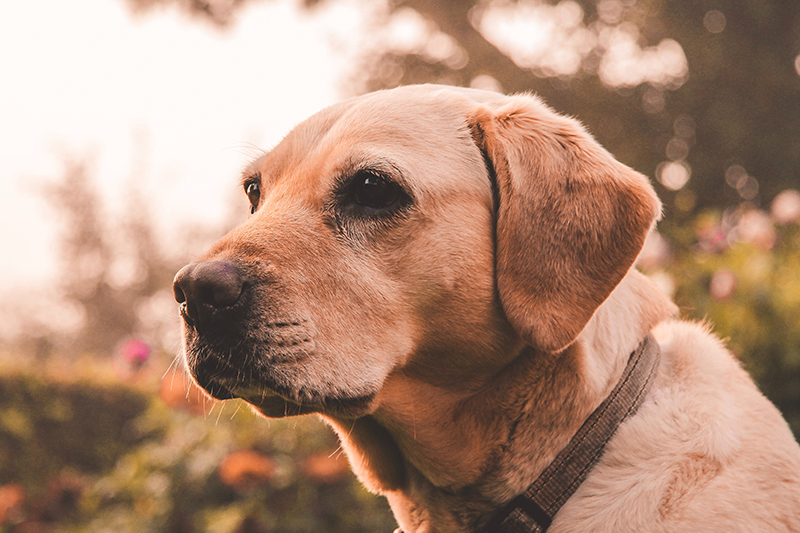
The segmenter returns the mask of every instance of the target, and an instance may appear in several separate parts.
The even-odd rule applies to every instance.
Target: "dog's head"
[[[174,285],[184,322],[186,364],[197,382],[216,398],[242,397],[266,415],[275,417],[313,412],[356,418],[375,410],[385,378],[395,371],[421,374],[436,380],[463,380],[506,364],[526,344],[541,352],[558,352],[570,344],[632,265],[661,207],[646,178],[615,161],[574,121],[556,114],[535,98],[433,86],[414,86],[366,95],[329,108],[299,125],[274,149],[251,164],[242,182],[253,209],[249,220],[216,243],[205,256],[178,272]]]

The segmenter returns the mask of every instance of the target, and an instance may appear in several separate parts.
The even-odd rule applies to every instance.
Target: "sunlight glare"
[[[484,37],[506,54],[519,66],[537,71],[546,76],[566,76],[574,74],[580,69],[584,56],[596,46],[594,36],[583,24],[583,10],[577,3],[570,0],[563,0],[555,5],[544,4],[533,0],[524,0],[516,4],[490,5],[473,15],[473,22]]]
[[[419,54],[426,60],[432,62],[442,62],[450,68],[457,69],[463,68],[469,59],[465,50],[450,36],[440,31],[434,23],[426,19],[416,10],[409,8],[400,8],[392,14],[382,38],[384,48],[401,53],[408,53]]]
[[[615,28],[608,28],[609,33],[606,37],[607,49],[602,58],[598,72],[601,79],[605,84],[615,87],[632,87],[645,83],[674,90],[684,84],[688,76],[688,62],[679,43],[671,39],[663,39],[657,46],[642,48],[638,42],[638,32],[632,31],[630,25],[623,24]]]
[[[491,2],[474,10],[471,20],[483,36],[521,67],[545,77],[568,77],[576,74],[582,69],[594,71],[593,58],[600,55],[598,74],[603,83],[612,87],[632,87],[645,83],[673,90],[684,84],[688,76],[688,64],[681,45],[671,39],[663,39],[656,46],[641,47],[638,28],[630,22],[620,22],[626,6],[619,0],[604,0],[598,4],[599,21],[587,26],[584,22],[584,13],[580,5],[571,0],[563,0],[553,6],[537,0],[524,0],[517,3]]]

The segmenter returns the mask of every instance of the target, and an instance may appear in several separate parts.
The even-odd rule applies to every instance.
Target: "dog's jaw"
[[[313,413],[330,416],[334,416],[341,419],[354,420],[368,415],[374,411],[375,395],[339,397],[326,397],[317,402],[307,402],[299,403],[287,399],[283,396],[266,389],[247,391],[237,391],[237,395],[247,402],[259,413],[268,418],[279,418]]]

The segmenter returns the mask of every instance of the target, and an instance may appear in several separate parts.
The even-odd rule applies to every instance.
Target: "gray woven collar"
[[[622,377],[611,393],[589,417],[564,449],[524,493],[514,499],[493,517],[481,533],[538,533],[546,531],[558,511],[574,493],[600,458],[605,447],[623,421],[636,413],[651,387],[660,361],[660,349],[652,334],[648,334],[630,356]]]

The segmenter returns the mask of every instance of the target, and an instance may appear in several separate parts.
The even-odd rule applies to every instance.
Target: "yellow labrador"
[[[368,488],[386,496],[405,533],[503,531],[600,532],[800,531],[800,449],[778,411],[762,396],[734,358],[703,326],[674,320],[675,306],[632,266],[661,209],[649,180],[611,158],[576,121],[556,114],[536,98],[438,86],[409,86],[359,97],[324,110],[296,127],[277,147],[250,164],[242,182],[252,207],[250,220],[217,242],[205,256],[176,274],[175,291],[185,323],[185,361],[196,382],[215,398],[241,397],[268,418],[318,412],[338,433],[354,471]],[[535,481],[568,485],[557,505],[519,501]],[[600,442],[587,459],[563,457],[567,449]],[[617,422],[608,423],[607,404],[625,397]],[[630,368],[644,377],[628,379]]]

